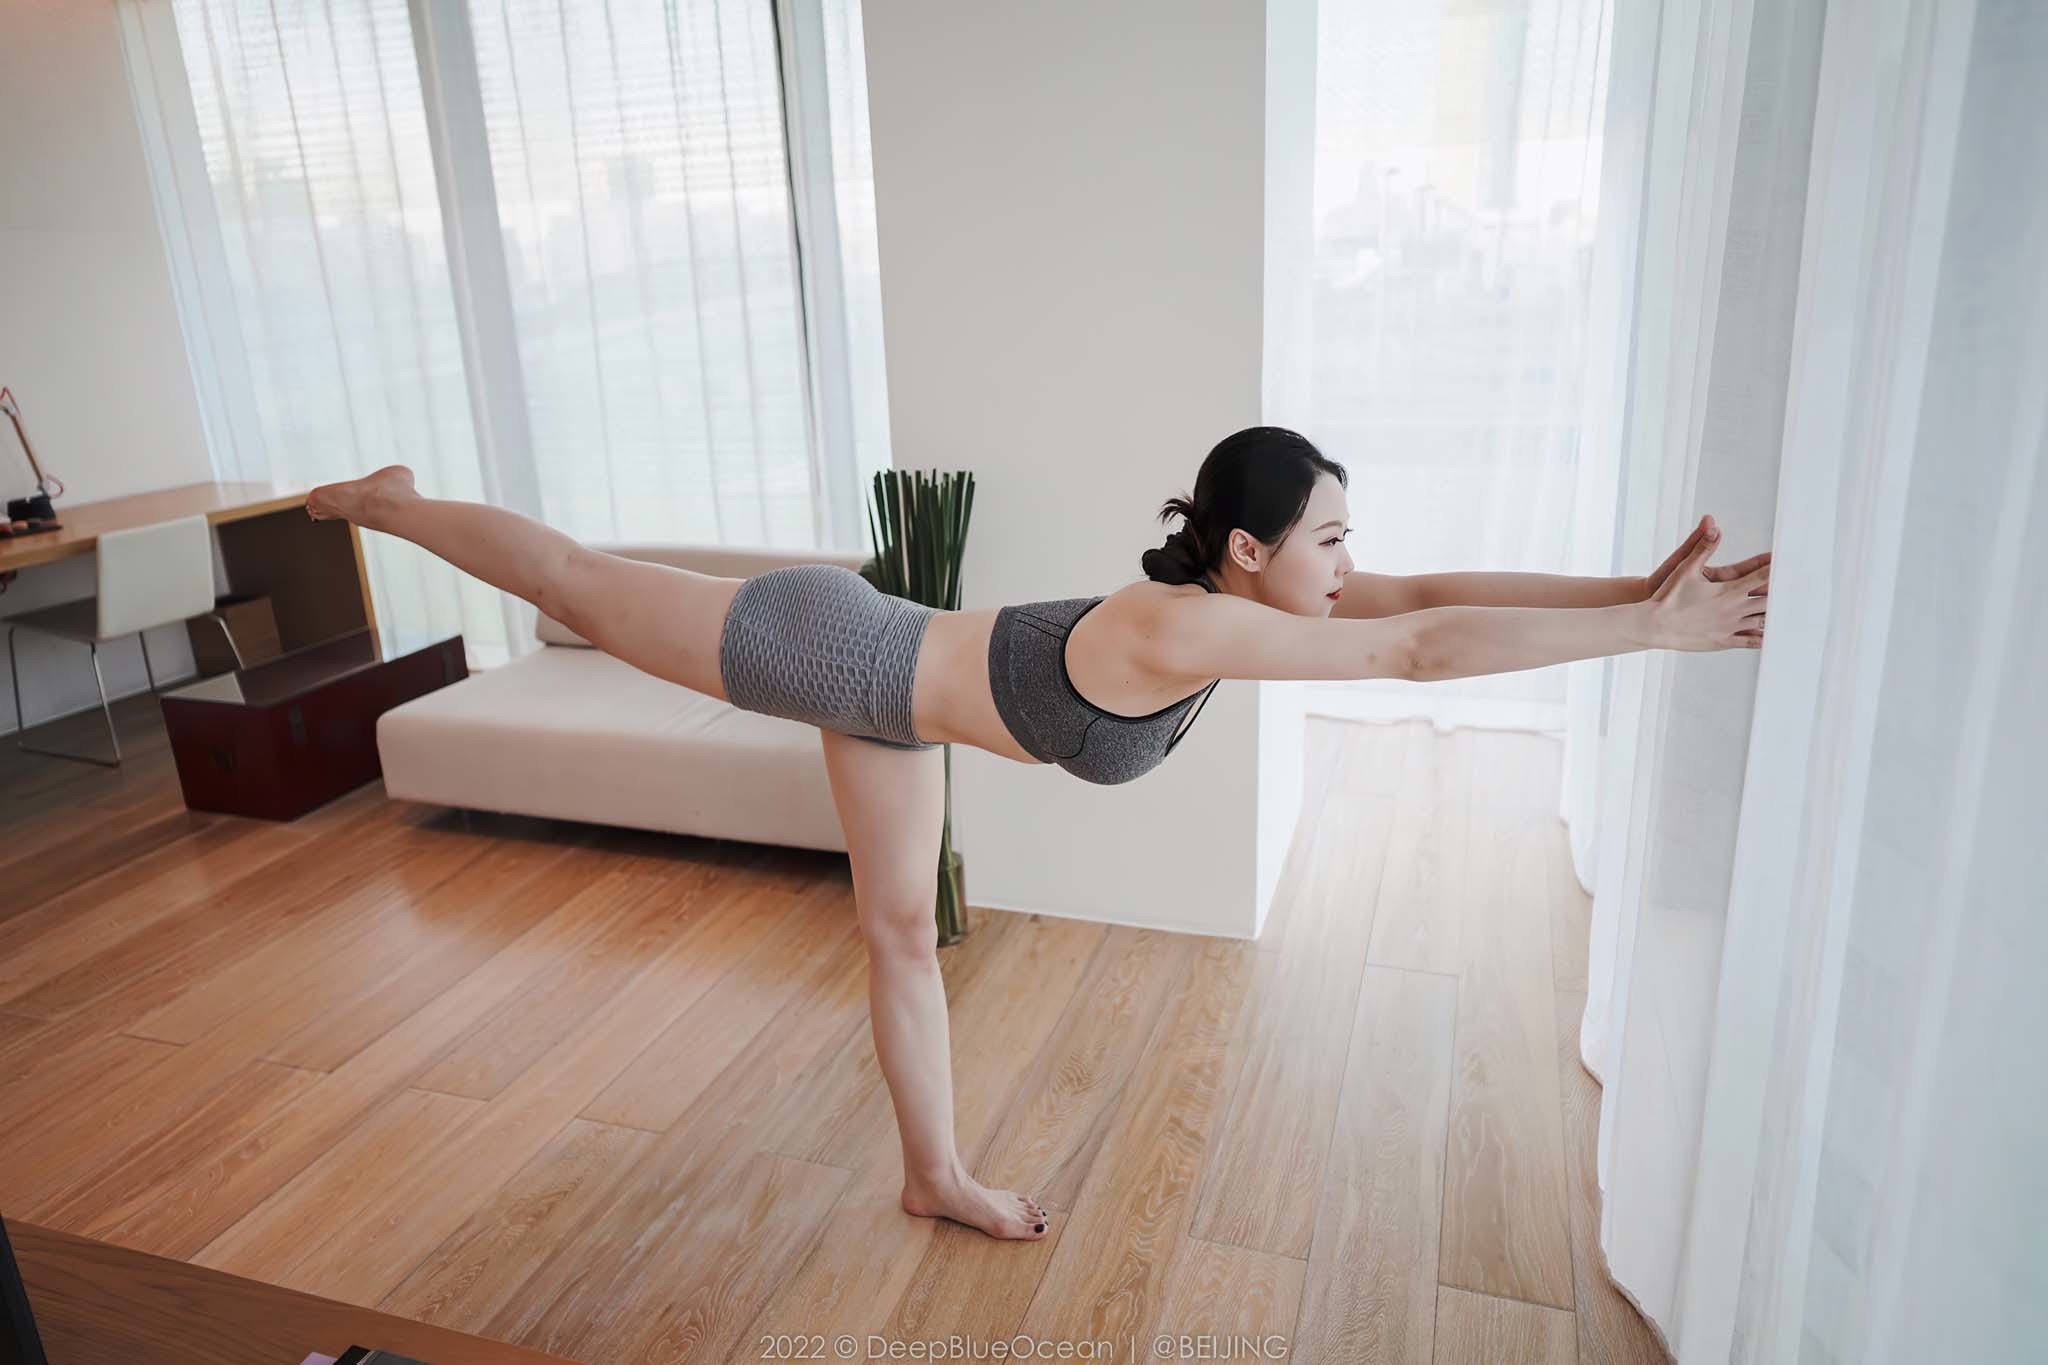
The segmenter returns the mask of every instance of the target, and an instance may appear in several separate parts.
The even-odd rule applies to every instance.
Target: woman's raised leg
[[[646,672],[725,701],[717,646],[729,605],[742,580],[632,560],[588,548],[566,534],[515,511],[482,503],[425,498],[417,492],[409,468],[392,464],[360,479],[317,487],[308,495],[307,510],[315,520],[339,518],[414,542],[471,575],[527,601],[605,651]]]
[[[1028,1195],[985,1187],[967,1173],[955,1143],[947,1000],[937,955],[936,895],[938,858],[944,815],[944,751],[903,750],[820,729],[826,765],[849,853],[859,920],[869,959],[869,996],[872,1034],[897,1120],[903,1155],[902,1207],[915,1215],[947,1217],[1001,1238],[1035,1240],[1045,1235],[1045,1212]]]

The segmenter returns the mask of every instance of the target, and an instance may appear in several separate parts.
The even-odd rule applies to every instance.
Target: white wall
[[[963,607],[1107,593],[1141,576],[1139,554],[1164,538],[1155,510],[1165,497],[1190,490],[1202,456],[1227,433],[1262,421],[1267,272],[1267,5],[1240,0],[1144,0],[960,6],[944,0],[866,0],[864,16],[893,454],[897,467],[971,468],[978,476]],[[1132,783],[1106,787],[966,748],[955,750],[955,834],[976,904],[1241,937],[1257,932],[1300,801],[1300,705],[1286,686],[1224,681],[1170,761]],[[1276,100],[1313,104],[1313,3],[1276,0]],[[1306,193],[1306,165],[1274,179]]]
[[[212,478],[111,0],[5,0],[0,5],[0,331],[0,382],[14,389],[40,462],[67,485],[57,508]],[[18,643],[28,723],[98,703],[84,646],[24,635]],[[91,559],[25,569],[0,597],[0,616],[88,594],[95,584]],[[132,638],[109,645],[101,655],[109,693],[124,694],[145,686],[140,650]],[[10,424],[0,417],[0,500],[31,493],[34,480]],[[151,631],[150,644],[159,679],[191,673],[191,658],[181,627]],[[0,669],[0,733],[14,729],[14,711],[4,669]]]

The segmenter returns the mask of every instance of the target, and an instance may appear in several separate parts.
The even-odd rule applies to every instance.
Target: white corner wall
[[[1107,593],[1141,576],[1138,556],[1163,538],[1157,505],[1191,488],[1202,456],[1227,433],[1264,421],[1285,421],[1286,384],[1266,384],[1268,288],[1282,291],[1280,354],[1306,329],[1297,283],[1306,283],[1313,88],[1314,0],[1136,0],[1112,6],[1057,0],[1035,5],[958,6],[939,0],[865,0],[864,23],[894,464],[902,468],[971,468],[978,476],[963,607]],[[1172,759],[1133,783],[1105,787],[963,747],[954,751],[955,830],[976,904],[1174,930],[1251,937],[1262,923],[1300,804],[1302,723],[1299,684],[1222,683]],[[1292,199],[1277,212],[1300,220],[1282,232],[1269,224],[1269,188]],[[1302,164],[1268,166],[1267,127]],[[1293,254],[1270,272],[1270,251]]]
[[[67,486],[57,508],[212,478],[112,0],[8,0],[0,57],[0,382],[14,389],[40,462]],[[85,647],[26,635],[18,643],[28,724],[98,703]],[[0,597],[0,617],[93,592],[93,561],[82,557],[23,571]],[[140,649],[131,637],[101,651],[108,692],[120,696],[146,686]],[[0,417],[0,502],[32,492],[34,480],[10,422]],[[190,650],[180,628],[151,631],[150,645],[159,680],[191,673]],[[4,669],[0,671],[0,734],[14,729],[14,710]]]

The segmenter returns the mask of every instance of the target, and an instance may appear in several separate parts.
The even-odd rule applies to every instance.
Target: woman
[[[818,725],[836,810],[843,826],[870,971],[871,1029],[902,1137],[907,1212],[952,1218],[1000,1238],[1042,1238],[1046,1214],[1031,1196],[984,1187],[968,1175],[955,1147],[946,1000],[936,954],[934,902],[945,784],[938,744],[969,744],[1023,763],[1052,763],[1098,784],[1131,781],[1164,759],[1220,679],[1453,679],[1651,648],[1702,650],[1761,646],[1769,552],[1731,567],[1704,564],[1718,537],[1709,517],[1649,579],[1492,575],[1385,576],[1356,572],[1345,546],[1347,473],[1294,431],[1255,426],[1224,439],[1204,459],[1191,499],[1170,499],[1161,511],[1187,523],[1141,559],[1147,578],[1103,595],[953,613],[882,594],[845,567],[803,563],[736,580],[608,555],[506,508],[419,496],[404,465],[311,490],[307,512],[403,537],[535,606],[604,650],[647,672],[738,706]]]

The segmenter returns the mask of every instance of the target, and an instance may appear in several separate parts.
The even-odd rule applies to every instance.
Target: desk
[[[229,593],[270,596],[281,648],[287,651],[353,630],[377,626],[357,527],[343,520],[312,521],[304,512],[305,487],[272,482],[207,482],[180,486],[96,502],[56,507],[62,530],[0,541],[0,573],[94,553],[100,533],[204,513],[218,538]]]
[[[105,1243],[9,1217],[5,1220],[29,1306],[51,1365],[125,1365],[142,1360],[157,1365],[295,1365],[311,1351],[338,1356],[350,1343],[389,1349],[435,1365],[571,1365],[562,1358]]]

